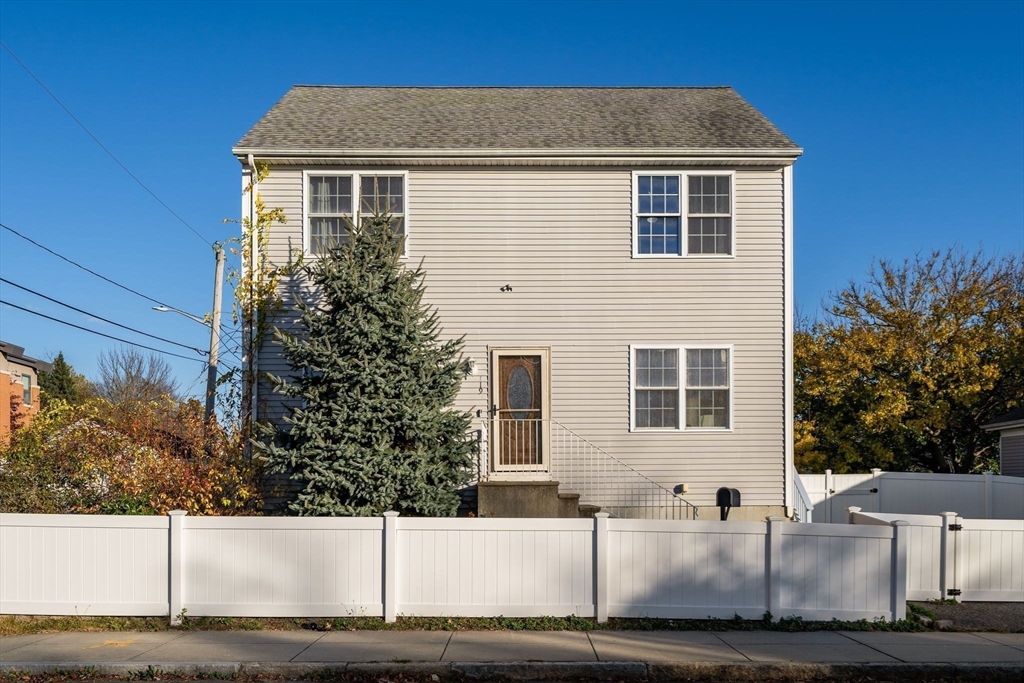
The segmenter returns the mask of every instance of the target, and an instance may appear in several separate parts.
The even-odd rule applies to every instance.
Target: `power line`
[[[151,190],[120,161],[56,96],[17,56],[6,44],[0,40],[0,44],[15,60],[37,83],[94,141],[109,156],[135,181],[160,204],[200,239],[212,248],[212,243],[204,237],[184,219],[172,209]]]
[[[26,236],[7,225],[0,223],[0,227],[41,249],[90,274],[126,291],[153,303],[170,308],[177,308],[156,299],[146,295],[100,274],[78,263],[67,257],[62,255]]]
[[[197,348],[144,332],[102,317],[63,302],[8,280],[4,278],[0,277],[0,282],[10,285],[29,293],[74,311],[88,316],[95,319],[138,334],[167,343],[203,354],[207,353]]]
[[[152,351],[162,354],[200,363],[206,363],[204,359],[199,359],[175,353],[162,350],[133,342],[87,328],[34,311],[11,303],[0,299],[0,303],[7,306],[77,329],[110,339],[133,346]]]

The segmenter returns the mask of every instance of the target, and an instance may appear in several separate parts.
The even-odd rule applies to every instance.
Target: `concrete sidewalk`
[[[394,670],[469,677],[546,679],[566,677],[630,680],[672,680],[700,673],[736,678],[743,669],[755,677],[780,679],[779,672],[794,674],[800,668],[839,675],[841,671],[915,677],[961,675],[972,670],[990,680],[1024,676],[1024,634],[967,633],[817,632],[789,633],[768,631],[686,632],[593,631],[589,632],[481,631],[345,631],[321,633],[308,631],[168,631],[131,633],[101,632],[31,635],[0,638],[0,672],[42,673],[58,668],[88,667],[105,674],[122,674],[152,668],[185,674],[271,673],[289,677],[327,668],[352,672]]]

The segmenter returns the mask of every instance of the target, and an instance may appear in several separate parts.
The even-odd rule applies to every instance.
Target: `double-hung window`
[[[729,429],[731,425],[731,351],[730,347],[698,348],[674,347],[632,347],[632,429],[637,430],[660,429]]]
[[[690,175],[688,180],[687,247],[687,255],[730,255],[732,251],[732,214],[731,177],[726,175]]]
[[[32,406],[31,383],[31,376],[22,373],[21,377],[23,393],[23,403],[28,406]]]
[[[641,257],[717,256],[731,256],[733,252],[733,190],[731,173],[676,174],[637,172],[634,176],[634,255]]]
[[[335,247],[348,241],[349,235],[349,225],[353,219],[353,177],[334,175],[326,176],[317,176],[309,175],[308,180],[308,200],[309,252],[316,255],[323,254]]]
[[[729,406],[730,402],[729,350],[718,348],[686,349],[686,387],[685,392],[686,428],[730,428]]]
[[[406,229],[406,174],[362,173],[346,174],[307,174],[306,192],[307,250],[310,255],[321,255],[349,240],[349,225],[365,220],[376,212],[389,213],[394,229],[399,236],[404,236]]]
[[[637,210],[636,214],[637,252],[642,255],[678,255],[680,247],[680,178],[676,175],[638,175],[637,180]]]

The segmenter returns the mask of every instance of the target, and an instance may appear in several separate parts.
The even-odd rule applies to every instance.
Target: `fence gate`
[[[964,518],[951,511],[938,515],[907,515],[892,513],[865,513],[854,507],[848,510],[852,524],[888,525],[899,518],[907,521],[907,599],[924,600],[939,598],[969,601],[1024,602],[1024,520],[997,520]]]
[[[953,539],[953,557],[952,586],[947,588],[945,598],[955,598],[962,601],[981,601],[1024,602],[1024,520],[1001,520],[967,519],[956,517],[954,523],[949,524],[948,537]]]

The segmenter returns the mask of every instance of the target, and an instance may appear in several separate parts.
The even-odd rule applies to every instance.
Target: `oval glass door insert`
[[[508,403],[512,417],[516,420],[523,420],[528,418],[533,401],[533,383],[529,373],[521,364],[513,370],[508,381]]]

